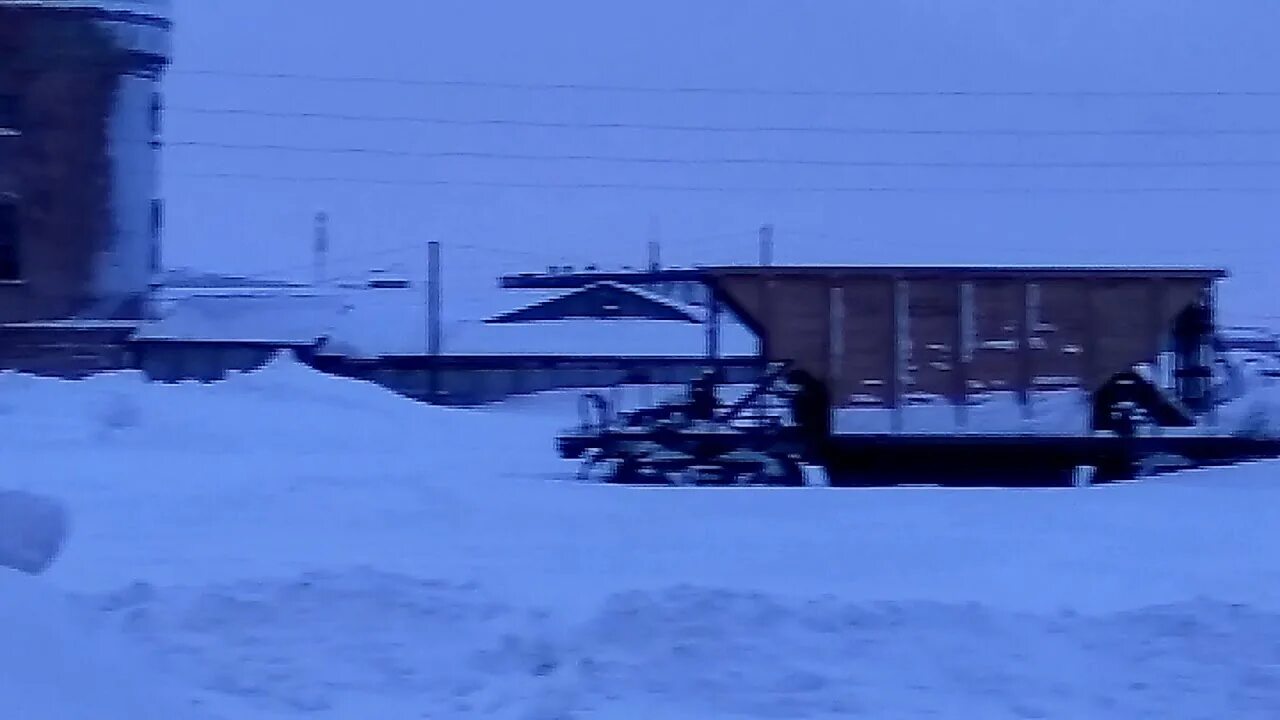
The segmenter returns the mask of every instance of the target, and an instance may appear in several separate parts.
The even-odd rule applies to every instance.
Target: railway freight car
[[[1083,268],[806,266],[802,267],[715,267],[608,276],[619,283],[692,282],[709,286],[715,312],[731,312],[759,335],[763,359],[771,369],[745,398],[703,418],[689,418],[680,403],[619,418],[595,401],[592,419],[560,439],[561,453],[605,468],[618,481],[759,482],[795,484],[802,462],[823,465],[832,484],[866,485],[924,482],[958,484],[1060,484],[1083,468],[1094,468],[1102,479],[1132,477],[1150,457],[1180,458],[1189,463],[1220,462],[1271,453],[1274,442],[1186,432],[1215,410],[1216,286],[1227,273],[1205,268]],[[990,435],[963,431],[964,417],[976,393],[1010,393],[1028,414],[1033,393],[1073,389],[1088,399],[1087,426],[1074,435],[1025,433]],[[886,432],[831,433],[829,418],[819,423],[789,411],[802,389],[830,399],[829,411],[851,405],[880,407],[896,420]],[[941,399],[955,407],[959,431],[946,434],[903,433],[899,417],[914,397]],[[599,279],[599,274],[507,277],[510,287],[560,287]],[[708,324],[707,357],[718,355],[716,322]]]

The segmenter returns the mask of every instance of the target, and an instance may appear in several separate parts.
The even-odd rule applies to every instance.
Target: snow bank
[[[1279,697],[1280,584],[1273,509],[1280,500],[1280,465],[1265,463],[1088,490],[745,490],[615,488],[566,482],[575,469],[553,453],[555,431],[576,422],[577,392],[525,398],[477,411],[425,407],[369,384],[320,375],[286,357],[257,373],[216,385],[151,386],[129,372],[74,383],[0,376],[0,437],[14,488],[58,497],[76,523],[76,539],[41,579],[77,595],[76,612],[34,583],[0,599],[0,638],[29,615],[48,625],[45,639],[23,636],[6,661],[80,637],[95,638],[111,670],[72,666],[93,687],[140,693],[139,675],[222,718],[362,720],[373,717],[614,718],[1033,717],[1271,717]],[[22,682],[63,682],[55,667],[32,664]]]
[[[1280,614],[1222,603],[1194,601],[1095,616],[1071,613],[1023,614],[984,606],[920,602],[854,603],[829,596],[799,602],[770,595],[685,586],[658,592],[616,592],[580,621],[499,599],[472,585],[426,581],[368,570],[307,575],[285,582],[243,582],[227,586],[162,590],[140,586],[100,601],[126,629],[187,678],[212,692],[238,697],[256,711],[301,712],[321,718],[368,718],[389,706],[430,708],[429,716],[519,718],[772,718],[921,717],[974,718],[1078,717],[1126,719],[1139,716],[1264,718],[1280,701]]]
[[[142,654],[113,628],[102,626],[101,618],[76,605],[35,579],[0,569],[0,717],[27,720],[100,720],[104,718],[128,718],[132,720],[181,720],[207,717],[189,701],[178,700],[153,674],[155,667],[150,657]]]
[[[76,383],[11,373],[0,374],[0,420],[8,419],[13,428],[0,443],[0,447],[90,445],[94,450],[126,444],[145,451],[160,445],[206,455],[210,450],[277,453],[286,449],[304,450],[298,446],[359,440],[378,444],[389,428],[402,428],[394,434],[397,440],[404,435],[406,421],[420,419],[421,406],[368,383],[329,376],[310,369],[285,352],[257,373],[235,374],[226,382],[210,385],[191,382],[174,385],[148,383],[141,373],[129,371],[99,375]]]

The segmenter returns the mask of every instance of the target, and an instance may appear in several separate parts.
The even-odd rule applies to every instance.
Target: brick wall
[[[30,321],[74,316],[91,303],[93,255],[111,240],[111,164],[107,144],[107,124],[118,80],[136,59],[116,48],[110,36],[89,16],[47,9],[0,7],[0,92],[15,108],[19,133],[0,134],[0,196],[17,205],[20,231],[20,281],[0,280],[0,322]]]

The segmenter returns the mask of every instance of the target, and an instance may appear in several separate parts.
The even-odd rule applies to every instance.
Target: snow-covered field
[[[515,718],[1274,718],[1280,711],[1280,465],[1268,464],[1192,473],[1136,484],[1075,490],[632,489],[574,484],[551,448],[554,433],[577,417],[574,396],[526,398],[480,412],[425,407],[361,383],[326,377],[284,361],[217,386],[155,386],[126,374],[73,383],[0,376],[0,443],[9,469],[0,486],[58,497],[71,513],[72,531],[60,560],[40,578],[0,572],[0,718],[128,717],[345,720],[470,717]]]

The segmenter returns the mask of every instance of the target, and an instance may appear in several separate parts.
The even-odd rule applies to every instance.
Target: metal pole
[[[766,224],[762,226],[759,232],[759,264],[765,267],[772,266],[774,257],[774,226]]]
[[[662,268],[661,249],[661,236],[660,225],[657,217],[653,216],[650,220],[648,247],[647,269],[651,273],[657,273]],[[655,281],[649,289],[665,295],[667,289]]]
[[[428,245],[427,311],[427,322],[428,354],[432,356],[438,356],[441,351],[442,278],[440,245],[439,241],[430,241]]]
[[[327,284],[327,256],[329,249],[328,215],[323,212],[318,212],[315,217],[313,252],[314,271],[313,282],[314,286],[321,287]]]

